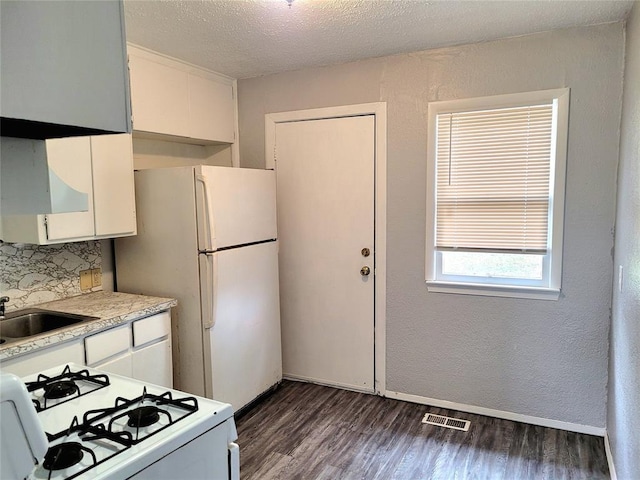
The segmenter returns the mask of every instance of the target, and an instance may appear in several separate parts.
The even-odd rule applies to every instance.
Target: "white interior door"
[[[283,359],[284,376],[366,391],[374,391],[374,216],[375,120],[373,115],[278,123],[275,129],[278,219]],[[370,274],[360,273],[364,266],[370,269]],[[370,255],[364,256],[363,249],[369,249]]]

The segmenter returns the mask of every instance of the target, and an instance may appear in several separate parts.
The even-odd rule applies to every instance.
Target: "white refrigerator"
[[[278,273],[275,180],[275,171],[225,167],[195,166],[141,170],[135,172],[138,236],[115,240],[116,286],[118,291],[176,298],[178,302],[172,313],[174,388],[231,404],[237,411],[279,382],[282,376]]]

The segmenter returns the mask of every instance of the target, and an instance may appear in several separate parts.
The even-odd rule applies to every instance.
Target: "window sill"
[[[426,281],[428,292],[471,295],[521,298],[543,300],[549,300],[558,301],[560,294],[560,289],[536,287],[495,285],[483,284],[460,283],[437,281]]]

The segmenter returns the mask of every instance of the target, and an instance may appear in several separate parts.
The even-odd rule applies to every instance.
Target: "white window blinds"
[[[549,195],[553,145],[554,103],[549,104],[453,113],[438,113],[437,118],[436,171],[436,250],[444,250],[546,253],[548,240]]]

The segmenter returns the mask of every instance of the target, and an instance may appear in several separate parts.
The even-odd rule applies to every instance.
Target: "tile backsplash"
[[[101,286],[82,292],[80,288],[80,271],[102,267],[101,241],[88,241],[46,246],[23,244],[0,243],[0,294],[9,296],[10,300],[7,304],[7,311],[27,307],[40,303],[78,295],[91,291],[103,290]]]

